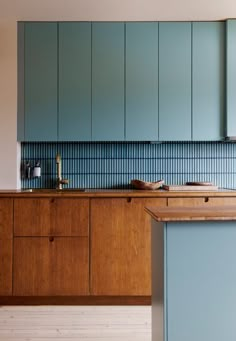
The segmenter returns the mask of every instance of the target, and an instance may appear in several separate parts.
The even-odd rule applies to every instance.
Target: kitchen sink
[[[58,189],[42,188],[34,188],[32,189],[23,189],[22,192],[37,193],[49,193],[54,192],[52,193],[69,192],[85,192],[86,190],[87,189],[79,188],[68,188]]]

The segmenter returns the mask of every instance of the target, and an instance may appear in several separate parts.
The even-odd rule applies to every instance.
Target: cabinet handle
[[[205,197],[204,200],[204,202],[209,202],[209,198],[207,197]]]
[[[127,200],[128,203],[131,203],[132,199],[133,198],[128,197]]]
[[[51,203],[54,203],[55,201],[54,197],[52,200],[51,198]]]
[[[54,241],[54,237],[49,237],[49,241],[52,242]]]

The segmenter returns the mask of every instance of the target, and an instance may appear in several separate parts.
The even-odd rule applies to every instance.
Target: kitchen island
[[[149,207],[145,209],[152,217],[152,341],[196,341],[223,340],[232,341],[236,339],[236,268],[235,264],[236,256],[236,211],[235,206],[230,206],[218,207],[169,207],[159,208]]]

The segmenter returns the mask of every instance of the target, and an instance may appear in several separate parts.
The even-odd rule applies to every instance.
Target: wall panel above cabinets
[[[57,141],[57,23],[24,23],[24,86],[24,117],[24,139],[27,141]]]
[[[226,100],[227,125],[226,132],[227,137],[235,139],[236,135],[236,19],[232,20],[227,20],[226,27],[226,54],[227,58],[226,65],[226,87],[227,91]]]
[[[171,22],[161,22],[159,25],[159,141],[191,140],[191,23],[187,22]]]
[[[59,23],[59,83],[58,102],[59,100],[58,121],[58,140],[65,141],[87,141],[91,140],[91,23],[74,22],[70,23]]]
[[[219,140],[223,138],[225,131],[224,127],[225,103],[225,22],[193,22],[192,41],[192,111],[193,123],[192,121],[193,131],[192,140]]]
[[[92,140],[97,141],[105,141],[124,140],[124,23],[92,23]]]
[[[158,140],[158,23],[154,22],[146,23],[127,23],[126,26],[126,140],[149,141]]]

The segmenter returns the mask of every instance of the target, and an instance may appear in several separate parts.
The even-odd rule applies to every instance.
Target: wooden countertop
[[[146,207],[145,210],[157,221],[162,222],[185,221],[231,221],[236,220],[236,206],[226,206],[222,207],[218,206],[207,207],[199,206],[197,207],[164,207],[160,208],[156,207]]]
[[[48,189],[33,189],[33,191],[31,192],[27,190],[0,190],[0,197],[30,197],[28,198],[37,197],[85,197],[89,198],[98,197],[109,197],[113,198],[118,197],[138,197],[149,198],[153,197],[157,198],[168,197],[236,197],[236,190],[224,189],[219,189],[215,191],[204,191],[204,189],[201,191],[168,191],[160,189],[152,191],[153,190],[136,190],[114,189],[86,189],[85,191],[81,191],[73,189],[72,190],[66,189],[62,190]]]

